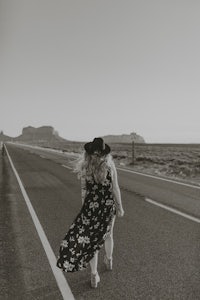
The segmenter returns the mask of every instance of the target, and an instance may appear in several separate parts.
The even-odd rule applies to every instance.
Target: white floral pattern
[[[61,242],[61,247],[68,247],[68,241],[64,240]]]
[[[86,188],[85,199],[81,210],[70,227],[61,243],[57,262],[57,266],[66,272],[73,272],[85,269],[97,250],[99,250],[103,245],[105,240],[110,232],[112,219],[116,213],[115,203],[112,192],[112,186],[111,173],[109,169],[106,179],[103,184],[97,184],[92,176],[86,176]]]

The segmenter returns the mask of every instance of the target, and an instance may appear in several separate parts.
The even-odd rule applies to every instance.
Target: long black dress
[[[81,210],[75,219],[61,243],[57,262],[57,266],[66,272],[74,272],[86,268],[89,262],[93,257],[96,251],[102,247],[107,236],[110,232],[113,219],[116,213],[116,208],[112,190],[112,184],[111,171],[109,168],[105,181],[101,184],[96,183],[93,176],[86,176],[86,196]]]

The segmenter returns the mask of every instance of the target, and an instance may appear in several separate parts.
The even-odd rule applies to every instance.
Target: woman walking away
[[[81,210],[70,227],[68,232],[65,236],[60,246],[59,256],[57,262],[57,266],[66,272],[74,272],[86,268],[89,262],[91,269],[91,287],[96,288],[100,280],[97,269],[98,261],[98,252],[103,245],[105,245],[105,251],[104,262],[108,270],[112,270],[113,238],[113,229],[116,213],[120,218],[125,214],[122,206],[120,190],[119,188],[116,169],[110,153],[110,147],[104,143],[103,138],[96,138],[91,142],[87,143],[83,146],[85,150],[82,157],[78,162],[75,169],[81,181],[82,206]]]

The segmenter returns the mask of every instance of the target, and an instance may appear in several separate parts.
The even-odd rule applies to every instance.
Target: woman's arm
[[[83,204],[85,199],[86,193],[86,180],[85,175],[82,174],[81,177],[81,196],[82,204]]]
[[[115,166],[113,162],[112,167],[112,171],[113,187],[113,192],[115,199],[117,207],[118,216],[121,217],[124,215],[124,212],[121,199],[121,194],[118,182],[117,171]]]

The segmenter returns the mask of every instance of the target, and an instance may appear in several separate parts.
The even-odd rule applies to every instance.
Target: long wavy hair
[[[76,160],[74,168],[74,173],[75,171],[78,175],[78,179],[79,178],[84,175],[89,176],[93,176],[95,181],[102,184],[105,180],[107,175],[108,169],[111,168],[111,167],[113,163],[112,156],[109,154],[103,156],[98,153],[91,154],[91,155],[84,151],[82,155]]]

